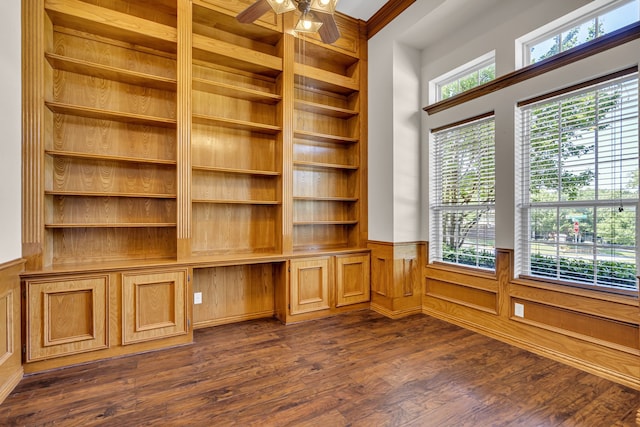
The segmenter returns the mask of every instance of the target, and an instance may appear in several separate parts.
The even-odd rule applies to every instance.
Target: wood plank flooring
[[[196,331],[194,345],[68,368],[26,377],[0,407],[0,425],[119,426],[367,426],[636,426],[636,412],[640,407],[640,392],[426,316],[418,315],[392,321],[370,311],[361,311],[326,319],[285,326],[274,320],[258,320]]]

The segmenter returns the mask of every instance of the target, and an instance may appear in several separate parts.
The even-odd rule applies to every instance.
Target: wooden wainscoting
[[[640,312],[638,297],[615,295],[528,280],[513,279],[513,251],[500,248],[497,252],[496,273],[439,264],[427,264],[425,270],[425,286],[422,303],[424,313],[490,336],[640,390]]]
[[[425,256],[425,242],[412,242],[396,243],[373,241],[368,241],[368,248],[372,250],[371,257],[371,309],[390,318],[398,318],[421,312],[421,294],[422,284],[420,271],[423,271]]]
[[[23,377],[23,370],[21,362],[21,312],[20,279],[19,274],[24,270],[25,260],[18,259],[0,265],[0,402],[1,404]]]

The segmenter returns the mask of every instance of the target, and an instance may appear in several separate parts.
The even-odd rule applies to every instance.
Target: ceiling
[[[387,3],[387,0],[339,0],[337,8],[338,11],[349,16],[366,21],[370,19],[383,5]]]

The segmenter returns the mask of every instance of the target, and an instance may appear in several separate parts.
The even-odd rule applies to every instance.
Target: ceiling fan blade
[[[269,4],[266,0],[257,0],[256,2],[243,11],[238,14],[236,18],[238,22],[245,23],[252,23],[263,15],[268,11],[271,10],[271,6]]]
[[[340,38],[340,33],[333,15],[328,13],[316,12],[316,16],[323,24],[318,31],[320,37],[324,43],[329,44],[333,43]]]

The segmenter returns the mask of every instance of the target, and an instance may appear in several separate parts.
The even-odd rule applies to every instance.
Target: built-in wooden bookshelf
[[[199,255],[242,253],[279,253],[281,246],[277,232],[281,217],[282,193],[280,189],[282,172],[282,120],[278,113],[282,98],[279,79],[284,65],[280,45],[283,33],[272,29],[240,24],[231,16],[201,3],[193,5],[193,48],[192,199],[193,225],[192,254]]]
[[[122,9],[123,2],[111,2],[111,8],[99,2],[71,0],[48,0],[44,2],[45,24],[50,29],[45,32],[44,69],[45,88],[44,99],[45,135],[43,143],[44,164],[40,172],[44,179],[44,244],[42,262],[44,266],[138,259],[175,257],[176,201],[176,65],[173,57],[177,49],[175,17],[161,12],[138,16]]]
[[[361,22],[342,16],[336,17],[343,36],[332,46],[323,45],[316,36],[300,37],[292,34],[293,14],[281,16],[269,12],[252,24],[239,24],[235,17],[254,0],[32,0],[23,2],[24,34],[30,41],[24,53],[24,200],[23,253],[27,267],[22,277],[26,292],[27,372],[189,342],[192,328],[275,315],[286,323],[368,306],[368,251],[366,247],[366,112],[363,108],[366,82],[366,43]],[[292,271],[298,273],[295,296],[316,292],[318,277],[327,300],[314,309],[305,307],[303,316],[290,311]],[[359,296],[336,297],[336,286],[343,288],[344,277],[355,277]],[[203,294],[203,305],[194,307],[192,291]],[[42,342],[53,330],[59,343]],[[321,264],[321,277],[311,266]]]
[[[360,203],[363,198],[360,165],[365,161],[361,141],[361,131],[363,124],[360,113],[360,58],[351,54],[338,52],[333,48],[314,43],[297,42],[295,55],[294,146],[293,164],[294,170],[294,250],[299,251],[360,246]]]

